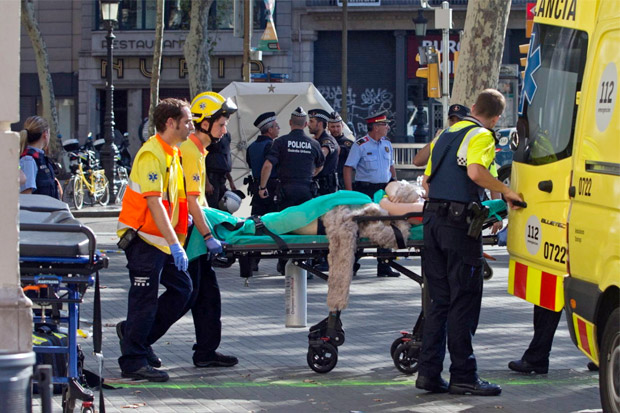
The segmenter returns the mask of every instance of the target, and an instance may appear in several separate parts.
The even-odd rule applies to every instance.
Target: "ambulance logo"
[[[150,172],[148,175],[148,177],[149,181],[154,182],[158,179],[158,174],[155,172]]]
[[[530,46],[530,49],[528,53],[527,63],[524,76],[523,91],[519,105],[519,114],[522,115],[526,98],[530,105],[538,87],[534,78],[534,73],[541,67],[540,45],[536,43],[536,33],[532,33],[530,45],[537,45],[534,47]]]
[[[192,179],[194,182],[198,182],[200,181],[200,177],[198,173],[196,173],[192,175]]]

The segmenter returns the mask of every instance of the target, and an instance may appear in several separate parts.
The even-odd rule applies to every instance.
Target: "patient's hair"
[[[393,181],[388,184],[385,189],[389,199],[393,202],[406,203],[413,203],[418,201],[420,197],[416,190],[415,186],[406,181],[402,180],[400,181]]]

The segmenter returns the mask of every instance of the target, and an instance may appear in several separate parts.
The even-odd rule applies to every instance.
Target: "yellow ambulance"
[[[519,110],[518,134],[512,167],[511,188],[524,197],[528,207],[509,213],[508,250],[510,254],[509,293],[540,306],[557,312],[565,310],[572,340],[600,369],[600,394],[604,412],[620,411],[620,107],[619,101],[620,43],[620,0],[539,0],[534,11],[534,26],[530,41]]]

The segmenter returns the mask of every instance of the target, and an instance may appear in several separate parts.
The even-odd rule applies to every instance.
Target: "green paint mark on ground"
[[[198,389],[241,388],[281,387],[304,388],[335,387],[376,387],[407,386],[414,387],[416,378],[408,378],[404,380],[376,380],[331,380],[321,381],[308,379],[304,380],[289,380],[251,381],[245,382],[239,381],[218,383],[214,384],[199,382],[153,383],[149,382],[127,383],[110,383],[113,387],[126,388],[159,389],[175,389],[179,390]],[[574,376],[565,378],[555,379],[527,377],[517,379],[495,378],[485,377],[490,380],[505,387],[512,386],[555,386],[571,384],[592,385],[598,385],[598,378],[594,376]]]

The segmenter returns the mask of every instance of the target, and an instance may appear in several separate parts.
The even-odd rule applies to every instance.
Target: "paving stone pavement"
[[[314,373],[306,364],[307,328],[289,329],[284,327],[284,277],[276,275],[275,260],[261,260],[259,273],[245,287],[237,263],[227,269],[216,269],[222,294],[223,334],[220,352],[237,356],[241,362],[232,368],[195,369],[191,360],[194,335],[191,315],[185,315],[154,347],[171,379],[166,383],[113,384],[120,388],[105,391],[106,412],[426,412],[583,412],[600,411],[597,374],[586,369],[587,360],[571,343],[564,318],[560,323],[552,351],[549,375],[521,375],[508,370],[506,363],[521,356],[532,336],[532,306],[506,293],[508,256],[505,248],[495,247],[484,249],[499,260],[493,263],[494,277],[486,282],[480,323],[473,343],[481,377],[500,384],[504,390],[500,397],[481,397],[428,394],[414,388],[415,377],[402,374],[394,366],[389,353],[390,343],[399,336],[399,331],[411,329],[420,311],[420,289],[418,284],[407,278],[376,278],[376,260],[363,259],[361,269],[352,284],[349,307],[341,314],[347,340],[339,349],[337,366],[327,374]],[[128,283],[125,255],[118,253],[114,244],[114,218],[82,218],[83,222],[96,230],[101,249],[109,252],[110,266],[101,273],[102,289],[104,376],[110,380],[121,377],[117,362],[120,351],[114,325],[125,317]],[[308,327],[327,316],[326,297],[327,283],[316,278],[308,281]],[[83,340],[82,345],[87,355],[86,368],[96,371],[91,342]],[[92,318],[92,290],[88,291],[80,318],[87,320]],[[420,260],[415,258],[398,262],[419,272]],[[60,396],[54,396],[54,411],[61,411]],[[449,379],[449,355],[447,355],[443,377]],[[36,398],[34,411],[40,411]]]

